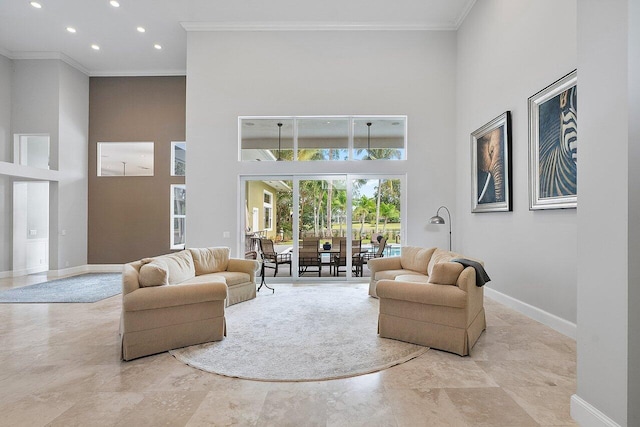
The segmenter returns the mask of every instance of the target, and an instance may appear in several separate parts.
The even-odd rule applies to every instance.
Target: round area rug
[[[275,293],[259,293],[257,298],[228,307],[226,311],[227,327],[227,337],[221,341],[172,350],[171,354],[179,360],[198,369],[232,377],[269,381],[313,381],[342,378],[374,372],[405,362],[426,352],[429,348],[394,340],[381,338],[377,334],[378,300],[368,296],[366,289],[350,287],[316,286],[277,288]]]

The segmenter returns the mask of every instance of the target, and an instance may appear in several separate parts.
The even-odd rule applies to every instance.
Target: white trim
[[[90,72],[89,75],[91,77],[151,77],[174,76],[186,76],[186,69],[177,69],[171,70],[140,70],[118,71],[100,71]]]
[[[16,178],[30,180],[49,181],[56,182],[60,180],[60,171],[48,169],[43,169],[12,163],[0,161],[0,175],[12,176]]]
[[[571,397],[571,406],[570,415],[581,427],[622,427],[599,410],[574,393]]]
[[[455,20],[455,29],[458,30],[475,4],[477,0],[468,0],[467,4],[465,6],[459,15]]]
[[[87,264],[78,266],[57,270],[50,270],[46,272],[47,276],[52,277],[58,277],[88,273],[121,273],[123,268],[123,264]],[[0,272],[0,279],[7,278],[24,276],[30,274],[27,270],[21,270],[17,271],[8,271]]]
[[[432,25],[409,23],[399,23],[393,24],[378,22],[352,22],[348,23],[332,22],[271,22],[267,23],[261,22],[181,22],[180,24],[187,32],[208,31],[453,31],[457,29],[454,24],[442,25]]]
[[[485,287],[484,292],[486,296],[531,318],[575,340],[577,336],[577,325],[548,312],[495,290],[489,287]]]
[[[86,75],[89,76],[90,74],[89,70],[79,63],[70,57],[63,53],[59,52],[29,52],[25,51],[21,52],[12,52],[10,58],[18,60],[29,60],[34,59],[38,60],[47,59],[53,59],[62,61]]]
[[[88,265],[83,265],[57,270],[49,270],[46,274],[50,277],[59,277],[64,276],[75,275],[89,272]]]
[[[123,264],[90,264],[86,266],[87,268],[87,272],[92,273],[121,273],[123,268]]]
[[[185,249],[186,241],[186,214],[175,214],[175,188],[182,188],[185,192],[185,206],[186,204],[186,184],[170,184],[170,249],[174,250],[179,249],[177,250]],[[175,236],[175,219],[182,219],[185,218],[185,243],[179,244],[175,244],[174,240]]]

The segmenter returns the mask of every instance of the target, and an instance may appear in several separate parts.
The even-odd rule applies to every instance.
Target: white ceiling
[[[119,0],[120,8],[111,7],[108,0],[38,0],[42,5],[41,9],[32,8],[29,0],[0,0],[0,53],[11,58],[59,58],[92,76],[109,75],[165,75],[186,74],[186,29],[293,29],[360,28],[417,29],[452,30],[457,29],[476,0],[325,0],[321,1],[291,0]],[[68,25],[77,29],[75,35],[65,31]],[[135,30],[138,25],[144,27],[147,31],[141,34]],[[99,52],[90,48],[94,43],[100,46]],[[156,43],[162,45],[162,50],[153,49]]]

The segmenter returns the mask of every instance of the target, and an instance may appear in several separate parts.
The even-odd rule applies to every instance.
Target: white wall
[[[628,238],[629,250],[628,257],[629,277],[628,312],[629,316],[628,339],[628,425],[640,425],[640,309],[640,265],[637,261],[640,257],[640,167],[640,120],[640,80],[636,77],[640,75],[640,18],[640,2],[631,0],[629,4],[629,28],[628,39],[629,61],[629,70],[627,78],[629,83],[629,111],[628,115],[629,131],[629,159],[628,163],[629,183],[628,195],[629,199],[629,227]]]
[[[15,72],[13,78],[11,128],[11,133],[41,133],[50,134],[51,168],[60,171],[60,180],[50,184],[50,269],[55,270],[84,265],[87,259],[87,197],[88,103],[89,77],[59,60],[13,60]]]
[[[458,31],[457,106],[456,144],[457,148],[457,207],[454,218],[460,225],[454,236],[463,253],[483,259],[492,280],[487,287],[572,323],[576,323],[576,286],[577,282],[576,259],[577,225],[576,210],[529,211],[528,190],[528,98],[576,68],[576,0],[542,0],[538,1],[484,0],[476,3]],[[471,180],[470,133],[507,110],[512,113],[513,213],[471,213]],[[568,326],[575,334],[575,327]]]
[[[12,61],[4,56],[0,54],[0,161],[11,161],[11,151],[12,141],[10,128],[11,120],[11,88],[13,69]]]
[[[599,411],[619,425],[639,425],[627,419],[628,402],[628,363],[639,363],[628,359],[628,307],[637,312],[637,306],[630,305],[629,290],[635,286],[629,280],[629,263],[638,264],[638,247],[629,246],[629,211],[638,210],[638,184],[632,187],[626,158],[636,150],[629,141],[629,119],[637,122],[637,116],[629,117],[629,79],[637,79],[637,75],[629,76],[628,45],[628,1],[615,2],[581,1],[578,5],[578,107],[580,128],[578,237],[578,385],[576,395],[572,403],[572,415],[584,425],[605,425],[589,423],[583,418],[585,406]]]
[[[282,31],[248,32],[192,32],[188,34],[187,71],[187,123],[188,165],[186,178],[188,197],[187,246],[229,245],[236,254],[240,217],[228,213],[238,211],[239,174],[292,173],[360,173],[373,170],[379,173],[408,173],[408,226],[405,232],[408,244],[445,247],[449,243],[445,227],[427,229],[426,222],[440,204],[454,205],[454,170],[449,166],[454,164],[455,148],[453,131],[455,123],[455,32],[341,31],[297,32]],[[378,162],[309,162],[301,164],[260,162],[238,163],[237,116],[242,115],[320,115],[325,114],[408,114],[408,161],[395,163],[382,169]],[[232,238],[223,240],[223,231],[230,231]]]
[[[83,265],[87,263],[88,203],[88,124],[89,98],[89,78],[85,75],[67,64],[60,61],[59,98],[59,168],[61,175],[57,188],[58,194],[57,220],[58,232],[58,252],[57,269]],[[52,261],[52,269],[54,269],[55,261]]]
[[[11,89],[13,69],[13,64],[11,60],[1,55],[0,56],[0,161],[10,161],[12,140],[11,135]],[[12,238],[11,214],[11,189],[12,183],[9,177],[4,176],[0,176],[0,274],[11,269],[12,246],[11,242]]]

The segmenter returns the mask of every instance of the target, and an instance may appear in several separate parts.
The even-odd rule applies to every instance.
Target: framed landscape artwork
[[[484,212],[512,211],[511,201],[512,197],[511,188],[511,124],[510,111],[506,111],[471,134],[472,182],[472,213]]]
[[[577,72],[574,71],[529,98],[529,188],[530,210],[569,208],[577,208]]]

